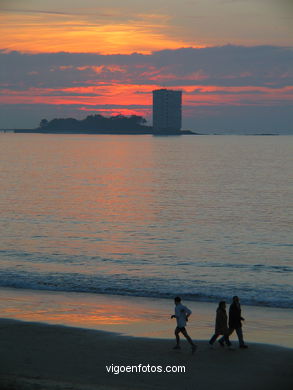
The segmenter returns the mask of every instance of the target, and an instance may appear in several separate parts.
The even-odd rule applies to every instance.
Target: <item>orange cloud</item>
[[[82,66],[76,67],[77,70],[82,71],[89,70],[89,69],[94,71],[95,73],[100,74],[107,71],[112,73],[115,72],[126,73],[127,71],[126,66],[112,65],[107,65],[93,66],[85,65],[87,66]],[[67,67],[60,66],[59,69],[62,70],[66,69]]]
[[[116,53],[127,54],[135,52],[148,53],[158,50],[192,46],[191,43],[169,36],[167,26],[168,20],[161,15],[136,15],[128,20],[91,20],[88,16],[75,14],[28,13],[7,12],[0,15],[0,23],[2,27],[2,47],[8,50],[15,50],[34,53],[51,52],[73,52],[112,54]],[[109,10],[109,14],[114,11]]]

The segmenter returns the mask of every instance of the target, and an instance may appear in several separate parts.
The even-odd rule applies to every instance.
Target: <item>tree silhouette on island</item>
[[[146,125],[146,119],[140,116],[135,115],[127,116],[119,115],[108,117],[99,114],[97,115],[88,115],[85,119],[79,120],[72,118],[66,118],[54,119],[50,121],[46,119],[42,119],[39,126],[36,130],[43,133],[50,133],[55,132],[70,133],[79,132],[77,133],[100,132],[110,133],[114,131],[119,133],[132,132],[142,132],[146,131],[150,133],[152,132],[152,127]]]
[[[126,116],[119,114],[114,116],[108,117],[98,114],[96,115],[90,115],[85,118],[80,120],[73,118],[56,118],[49,121],[46,119],[41,119],[39,126],[35,129],[15,129],[14,133],[39,133],[46,134],[50,133],[63,134],[140,134],[163,135],[173,135],[196,134],[196,133],[187,130],[183,131],[179,130],[166,129],[156,130],[151,126],[146,125],[147,121],[141,116],[136,115]]]

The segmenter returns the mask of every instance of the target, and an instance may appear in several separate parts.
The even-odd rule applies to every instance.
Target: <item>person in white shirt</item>
[[[172,349],[181,349],[180,346],[180,339],[179,334],[182,333],[187,340],[191,346],[192,350],[192,353],[194,353],[196,349],[196,345],[195,345],[185,329],[186,323],[188,319],[192,312],[185,306],[181,304],[181,298],[176,296],[174,300],[175,304],[175,314],[171,315],[171,319],[176,318],[177,322],[177,326],[175,329],[176,344],[174,348]]]

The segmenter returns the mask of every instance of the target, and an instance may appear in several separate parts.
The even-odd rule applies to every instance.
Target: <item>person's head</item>
[[[226,307],[226,302],[224,301],[220,301],[219,304],[219,308],[221,309],[225,309]]]
[[[239,303],[239,297],[237,296],[233,296],[233,302],[235,303]]]
[[[178,296],[174,298],[175,305],[177,305],[181,303],[181,298]]]

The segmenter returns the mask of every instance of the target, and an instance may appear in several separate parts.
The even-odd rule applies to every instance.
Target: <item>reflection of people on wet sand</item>
[[[234,331],[235,330],[236,332],[238,337],[239,343],[239,347],[244,349],[249,347],[244,343],[243,337],[242,326],[242,321],[244,321],[244,319],[241,315],[241,310],[240,301],[238,297],[239,296],[235,296],[234,295],[232,304],[230,305],[229,314],[229,337]],[[224,345],[224,337],[222,337],[219,341],[219,342],[223,347]]]
[[[192,350],[192,353],[194,353],[196,349],[196,345],[195,345],[185,329],[186,323],[188,319],[192,312],[185,306],[181,304],[181,298],[177,296],[174,300],[175,304],[175,314],[170,317],[172,318],[176,318],[177,322],[177,326],[175,329],[176,345],[173,349],[180,349],[180,339],[179,334],[182,333],[187,340],[191,346]]]
[[[228,323],[228,319],[226,311],[226,305],[225,301],[220,301],[217,310],[216,314],[215,331],[214,335],[211,338],[209,342],[210,346],[212,347],[217,338],[222,334],[227,346],[229,347],[231,346],[231,342],[229,340],[229,335],[228,337],[229,331],[228,326],[227,321]]]

